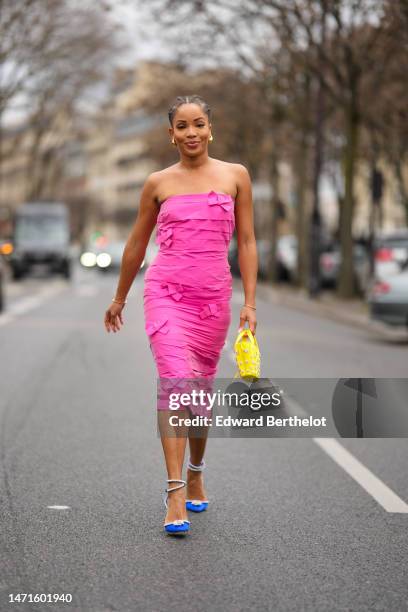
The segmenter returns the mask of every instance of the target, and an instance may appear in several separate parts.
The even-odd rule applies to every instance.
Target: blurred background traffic
[[[74,269],[118,273],[125,242],[137,214],[140,192],[148,173],[176,162],[179,156],[169,142],[167,110],[176,95],[198,93],[206,99],[211,107],[214,139],[209,151],[210,156],[247,165],[253,182],[254,217],[258,247],[260,280],[279,291],[294,290],[316,303],[328,293],[341,302],[359,299],[370,317],[395,326],[408,327],[408,95],[406,77],[408,62],[408,10],[404,1],[336,0],[273,1],[224,3],[154,0],[149,3],[106,0],[98,3],[63,0],[57,3],[7,0],[2,3],[0,29],[2,72],[1,84],[0,231],[0,306],[7,311],[8,289],[28,278],[40,266],[70,281]],[[231,271],[239,276],[236,235],[228,250]],[[149,265],[157,251],[153,235],[141,272]]]

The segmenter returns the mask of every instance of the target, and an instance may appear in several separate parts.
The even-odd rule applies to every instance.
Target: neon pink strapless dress
[[[145,329],[149,339],[149,345],[156,363],[159,378],[210,378],[214,377],[231,320],[232,277],[228,260],[228,247],[235,228],[234,201],[232,195],[211,191],[206,193],[175,195],[168,198],[162,203],[157,221],[156,243],[160,245],[160,250],[146,272],[144,279],[144,305]]]

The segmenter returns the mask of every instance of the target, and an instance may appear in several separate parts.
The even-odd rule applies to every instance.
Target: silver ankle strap
[[[206,465],[204,459],[201,462],[198,466],[195,465],[191,463],[191,457],[188,462],[188,469],[193,470],[191,471],[196,471],[200,472],[200,471],[204,470]]]
[[[182,483],[172,488],[168,488],[165,490],[167,494],[168,493],[177,490],[186,486],[186,482],[185,480],[177,479],[167,479],[167,482],[177,482]]]
[[[186,486],[186,481],[181,479],[167,479],[167,483],[174,482],[182,483],[172,488],[166,488],[163,497],[163,501],[166,508],[168,507],[168,494],[173,491],[180,489]]]

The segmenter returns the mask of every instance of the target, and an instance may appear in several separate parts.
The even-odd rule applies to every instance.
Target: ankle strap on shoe
[[[191,463],[191,457],[188,462],[188,469],[189,469],[193,471],[203,471],[206,465],[204,459],[201,462],[198,466]]]
[[[174,482],[182,483],[172,488],[168,488],[166,489],[166,493],[168,493],[177,490],[186,486],[186,482],[185,480],[177,479],[167,479],[167,483]]]

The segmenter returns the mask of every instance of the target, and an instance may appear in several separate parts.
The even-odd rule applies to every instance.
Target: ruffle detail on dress
[[[232,199],[231,195],[226,194],[218,193],[214,191],[210,191],[207,198],[207,201],[210,206],[217,205],[222,207],[226,211],[230,211],[232,207],[231,203]]]
[[[170,246],[172,242],[173,230],[170,226],[169,228],[163,229],[160,228],[155,240],[156,244],[163,244],[166,246]]]
[[[148,323],[145,328],[147,335],[151,336],[160,330],[160,334],[161,333],[167,334],[170,328],[166,325],[168,321],[168,318],[164,318],[166,319],[161,319],[154,321]]]
[[[200,310],[199,315],[201,319],[204,319],[210,317],[215,318],[213,317],[218,318],[219,316],[219,307],[217,303],[208,303]]]
[[[162,282],[161,286],[163,290],[162,295],[167,295],[171,296],[174,300],[179,301],[182,297],[184,290],[184,289],[183,285],[169,282]]]

